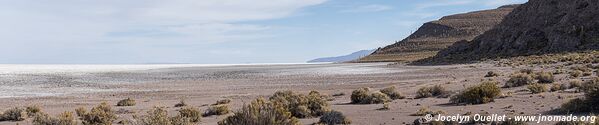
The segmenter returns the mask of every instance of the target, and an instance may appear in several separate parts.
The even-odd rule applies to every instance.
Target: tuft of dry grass
[[[186,102],[184,101],[186,100],[181,100],[180,102],[174,105],[174,107],[182,107],[187,106]]]
[[[398,91],[397,90],[396,86],[391,86],[380,90],[380,92],[385,94],[391,98],[393,100],[406,98]]]
[[[538,81],[538,83],[553,83],[555,80],[554,75],[552,73],[546,72],[539,72],[536,74],[536,78]]]
[[[184,107],[179,110],[179,117],[184,118],[188,118],[190,122],[194,122],[194,123],[202,121],[201,120],[202,115],[199,109],[194,107],[188,106]]]
[[[291,112],[288,111],[283,105],[268,101],[263,98],[259,98],[247,105],[244,105],[240,110],[236,111],[230,116],[218,122],[218,125],[299,125],[301,124],[298,119],[292,116]]]
[[[226,105],[213,105],[215,106],[210,106],[203,115],[205,117],[215,115],[221,115],[228,114],[230,111],[229,107]]]
[[[214,104],[211,105],[217,105],[228,104],[232,101],[229,99],[225,99],[221,100],[216,101],[216,103]]]
[[[483,77],[495,77],[500,76],[500,74],[496,72],[492,71],[491,71],[487,72],[487,74]]]
[[[136,101],[134,99],[128,98],[126,99],[120,100],[117,104],[117,106],[132,106],[136,105]]]
[[[429,114],[433,115],[434,116],[441,114],[445,114],[445,111],[440,110],[436,111],[430,110],[430,109],[426,107],[423,107],[419,109],[416,113],[412,114],[412,116],[423,116]]]
[[[351,98],[351,102],[355,104],[365,104],[370,102],[368,101],[367,101],[369,97],[370,88],[359,88],[359,89],[352,91]]]
[[[351,124],[351,120],[349,119],[340,112],[338,111],[333,111],[335,110],[324,113],[322,117],[320,118],[318,123],[322,124],[331,125],[344,125]]]
[[[77,123],[75,120],[75,118],[72,112],[64,112],[60,114],[56,117],[51,117],[47,114],[42,112],[37,112],[33,118],[32,123],[34,125],[77,125]]]
[[[548,90],[546,86],[543,84],[533,83],[535,84],[532,84],[528,85],[527,89],[533,94],[542,93],[547,91]]]
[[[41,112],[42,110],[40,106],[38,105],[30,105],[32,106],[27,106],[26,109],[26,111],[29,117],[32,117],[36,115],[36,114]]]
[[[26,119],[28,115],[27,114],[26,109],[21,108],[17,107],[15,107],[7,110],[2,113],[0,113],[0,121],[22,121]]]
[[[505,87],[517,87],[526,85],[534,83],[534,79],[531,75],[524,73],[516,73],[512,75],[511,75],[509,80],[506,82]]]
[[[420,98],[437,97],[445,97],[450,94],[449,93],[443,86],[439,85],[435,85],[435,86],[428,87],[424,87],[420,88],[419,89],[417,92],[416,98]]]
[[[292,91],[278,91],[269,98],[270,101],[279,104],[283,105],[286,109],[292,113],[292,116],[300,118],[304,118],[321,116],[325,112],[330,111],[330,106],[327,101],[326,96],[322,95],[316,91],[311,91],[308,95],[300,94],[296,93]]]
[[[484,81],[484,82],[478,85],[467,88],[467,89],[460,93],[451,97],[450,102],[457,104],[465,103],[468,104],[482,104],[494,101],[494,99],[500,96],[501,94],[501,89],[497,86],[498,82],[494,81]]]
[[[112,109],[112,107],[105,102],[103,102],[97,106],[92,108],[89,112],[85,110],[81,111],[77,111],[77,113],[81,118],[83,124],[86,125],[108,125],[112,124],[114,120],[116,120],[117,117],[115,113]]]

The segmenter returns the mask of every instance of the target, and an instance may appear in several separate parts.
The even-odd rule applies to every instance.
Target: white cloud
[[[392,7],[391,6],[383,5],[374,4],[370,4],[370,5],[357,6],[350,9],[343,10],[340,12],[349,12],[347,13],[356,12],[376,12],[388,10],[392,9]]]

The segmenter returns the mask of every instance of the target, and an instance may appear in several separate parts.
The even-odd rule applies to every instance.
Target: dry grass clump
[[[36,105],[30,105],[32,106],[27,106],[26,109],[26,111],[29,117],[33,117],[34,116],[38,113],[40,113],[42,109],[41,108],[40,106]]]
[[[572,70],[574,71],[570,71],[569,74],[571,77],[576,78],[581,77],[583,75],[583,71],[577,70]]]
[[[27,113],[25,109],[17,107],[15,107],[7,110],[2,113],[0,113],[0,121],[22,121],[26,119],[27,117]]]
[[[324,113],[323,115],[320,119],[318,123],[322,124],[331,125],[344,125],[351,124],[351,120],[350,120],[340,112],[338,111],[333,111],[335,110]]]
[[[236,111],[230,116],[217,123],[220,125],[301,125],[297,118],[293,117],[291,113],[283,105],[268,101],[262,98],[259,98],[247,105],[244,105],[240,110]]]
[[[534,79],[531,75],[524,73],[516,73],[512,75],[511,74],[510,78],[505,85],[505,87],[517,87],[526,85],[534,83]]]
[[[356,104],[378,104],[387,102],[391,101],[391,99],[388,95],[378,91],[372,92],[371,93],[369,88],[361,88],[356,90],[355,89],[352,93],[351,98],[351,103]]]
[[[582,83],[581,87],[579,87],[579,91],[580,90],[584,92],[594,91],[592,90],[595,89],[599,89],[599,88],[596,87],[599,87],[599,77],[594,77],[592,78],[591,79],[587,81]]]
[[[528,85],[527,89],[533,93],[531,94],[535,94],[545,92],[548,90],[546,86],[543,84],[533,83],[535,84],[532,84]]]
[[[423,116],[429,114],[433,115],[434,116],[441,114],[445,114],[445,111],[440,110],[436,111],[430,110],[430,109],[426,107],[423,107],[419,109],[416,113],[412,114],[412,116]]]
[[[583,82],[582,80],[578,79],[573,79],[569,81],[569,88],[578,88],[582,86]]]
[[[487,74],[483,77],[495,77],[500,76],[500,74],[496,72],[492,71],[491,71],[487,72]]]
[[[553,83],[555,80],[554,75],[552,73],[546,72],[539,72],[536,74],[536,78],[538,81],[538,83]]]
[[[185,107],[184,107],[179,110],[179,117],[186,118],[188,118],[190,122],[200,122],[202,116],[200,110],[197,108],[189,106]]]
[[[136,103],[134,99],[128,98],[126,99],[120,100],[117,104],[117,106],[132,106],[136,105]]]
[[[428,87],[424,87],[420,88],[419,89],[417,92],[416,98],[420,98],[437,97],[446,97],[450,94],[449,93],[443,86],[439,85],[435,85],[435,86]]]
[[[292,113],[292,116],[300,118],[305,118],[321,116],[325,112],[329,111],[330,107],[325,96],[316,91],[311,91],[308,95],[300,94],[295,93],[291,91],[278,91],[269,98],[270,101],[276,103],[280,104],[286,108],[286,109]]]
[[[89,112],[84,109],[80,108],[81,109],[76,110],[77,114],[81,117],[82,123],[85,125],[110,125],[117,117],[113,110],[112,110],[111,106],[104,102],[99,105],[95,107],[92,108]]]
[[[72,112],[64,112],[60,114],[56,117],[51,117],[47,114],[42,112],[37,112],[33,118],[32,123],[34,125],[77,125],[74,116]]]
[[[450,102],[457,104],[465,103],[468,104],[482,104],[494,101],[494,99],[500,96],[501,94],[501,89],[497,86],[498,82],[494,81],[484,81],[484,82],[478,85],[467,88],[467,89],[460,93],[451,97]]]
[[[183,100],[180,101],[180,102],[174,105],[174,107],[180,107],[187,106],[186,102]]]
[[[393,100],[406,98],[404,96],[403,97],[399,91],[398,92],[396,86],[391,86],[380,90],[380,92],[385,94],[391,98]]]
[[[213,105],[215,106],[210,106],[203,115],[205,117],[213,115],[221,115],[228,114],[230,111],[229,107],[226,105]]]
[[[553,85],[552,83],[550,90],[553,92],[557,91],[561,91],[565,90],[569,88],[570,87],[565,84],[561,84],[555,83]]]
[[[217,105],[228,104],[232,101],[229,99],[225,99],[221,100],[216,101],[216,103],[214,104],[211,105]]]
[[[140,125],[171,125],[172,123],[172,119],[168,117],[168,111],[163,107],[155,107],[148,111],[147,110],[147,114],[140,117],[135,117],[136,121],[133,122],[133,124]]]

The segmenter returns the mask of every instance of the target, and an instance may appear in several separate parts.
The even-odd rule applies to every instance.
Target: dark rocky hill
[[[428,61],[449,63],[450,62],[465,62],[491,58],[506,57],[566,52],[595,49],[599,49],[599,0],[528,0],[530,1],[517,8],[504,19],[499,25],[470,41],[461,41],[442,51],[432,59],[428,59]]]
[[[441,19],[423,24],[418,30],[403,40],[391,45],[379,49],[372,54],[366,57],[360,59],[360,61],[365,62],[397,61],[411,61],[425,58],[433,56],[439,51],[448,47],[457,41],[464,40],[470,40],[490,29],[501,22],[504,16],[511,12],[517,5],[506,5],[508,6],[503,6],[496,9],[479,11],[453,15],[442,17]]]

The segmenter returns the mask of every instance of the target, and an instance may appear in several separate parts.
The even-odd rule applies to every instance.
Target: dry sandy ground
[[[132,98],[138,101],[136,106],[122,107],[112,107],[116,110],[129,111],[145,114],[146,109],[156,106],[164,106],[168,108],[170,114],[174,115],[178,108],[172,107],[183,98],[189,104],[196,106],[203,110],[207,108],[206,104],[211,104],[220,99],[232,99],[230,106],[234,110],[260,96],[268,96],[279,90],[291,90],[304,93],[314,90],[327,94],[345,93],[345,95],[336,97],[330,103],[333,109],[342,112],[350,118],[354,124],[365,125],[390,124],[410,124],[420,116],[410,116],[424,106],[434,110],[442,110],[449,114],[479,113],[516,114],[533,115],[546,112],[559,106],[570,99],[581,96],[582,94],[550,92],[538,94],[531,94],[522,87],[518,88],[502,89],[503,93],[514,92],[514,96],[498,99],[491,103],[479,105],[460,106],[448,104],[449,98],[435,98],[413,99],[418,88],[440,84],[452,91],[456,92],[480,82],[488,71],[495,71],[504,75],[494,78],[504,84],[507,79],[507,75],[519,69],[510,67],[496,67],[490,64],[483,63],[467,65],[435,66],[419,66],[389,65],[385,63],[363,63],[359,64],[328,64],[294,65],[227,66],[211,67],[196,67],[101,73],[36,75],[25,75],[24,80],[12,79],[13,82],[4,82],[0,85],[17,88],[30,87],[36,90],[52,90],[47,93],[62,92],[58,95],[31,97],[16,97],[0,98],[0,111],[11,107],[32,105],[36,104],[42,106],[44,111],[54,115],[64,111],[72,111],[79,106],[89,108],[102,102],[106,102],[115,105],[117,101],[126,98]],[[376,90],[394,85],[409,99],[394,100],[390,105],[391,110],[378,110],[383,104],[356,105],[349,103],[352,90],[362,87],[370,87]],[[203,118],[200,124],[213,125],[227,116],[212,116]],[[317,118],[301,119],[302,124],[310,124],[316,122]],[[130,118],[133,113],[120,113],[120,119]],[[558,82],[563,83],[567,81],[563,75],[557,75]],[[0,122],[0,125],[14,125],[16,122]],[[31,119],[17,123],[22,125],[29,124]],[[34,83],[26,81],[38,81]],[[545,69],[535,69],[539,71]]]

